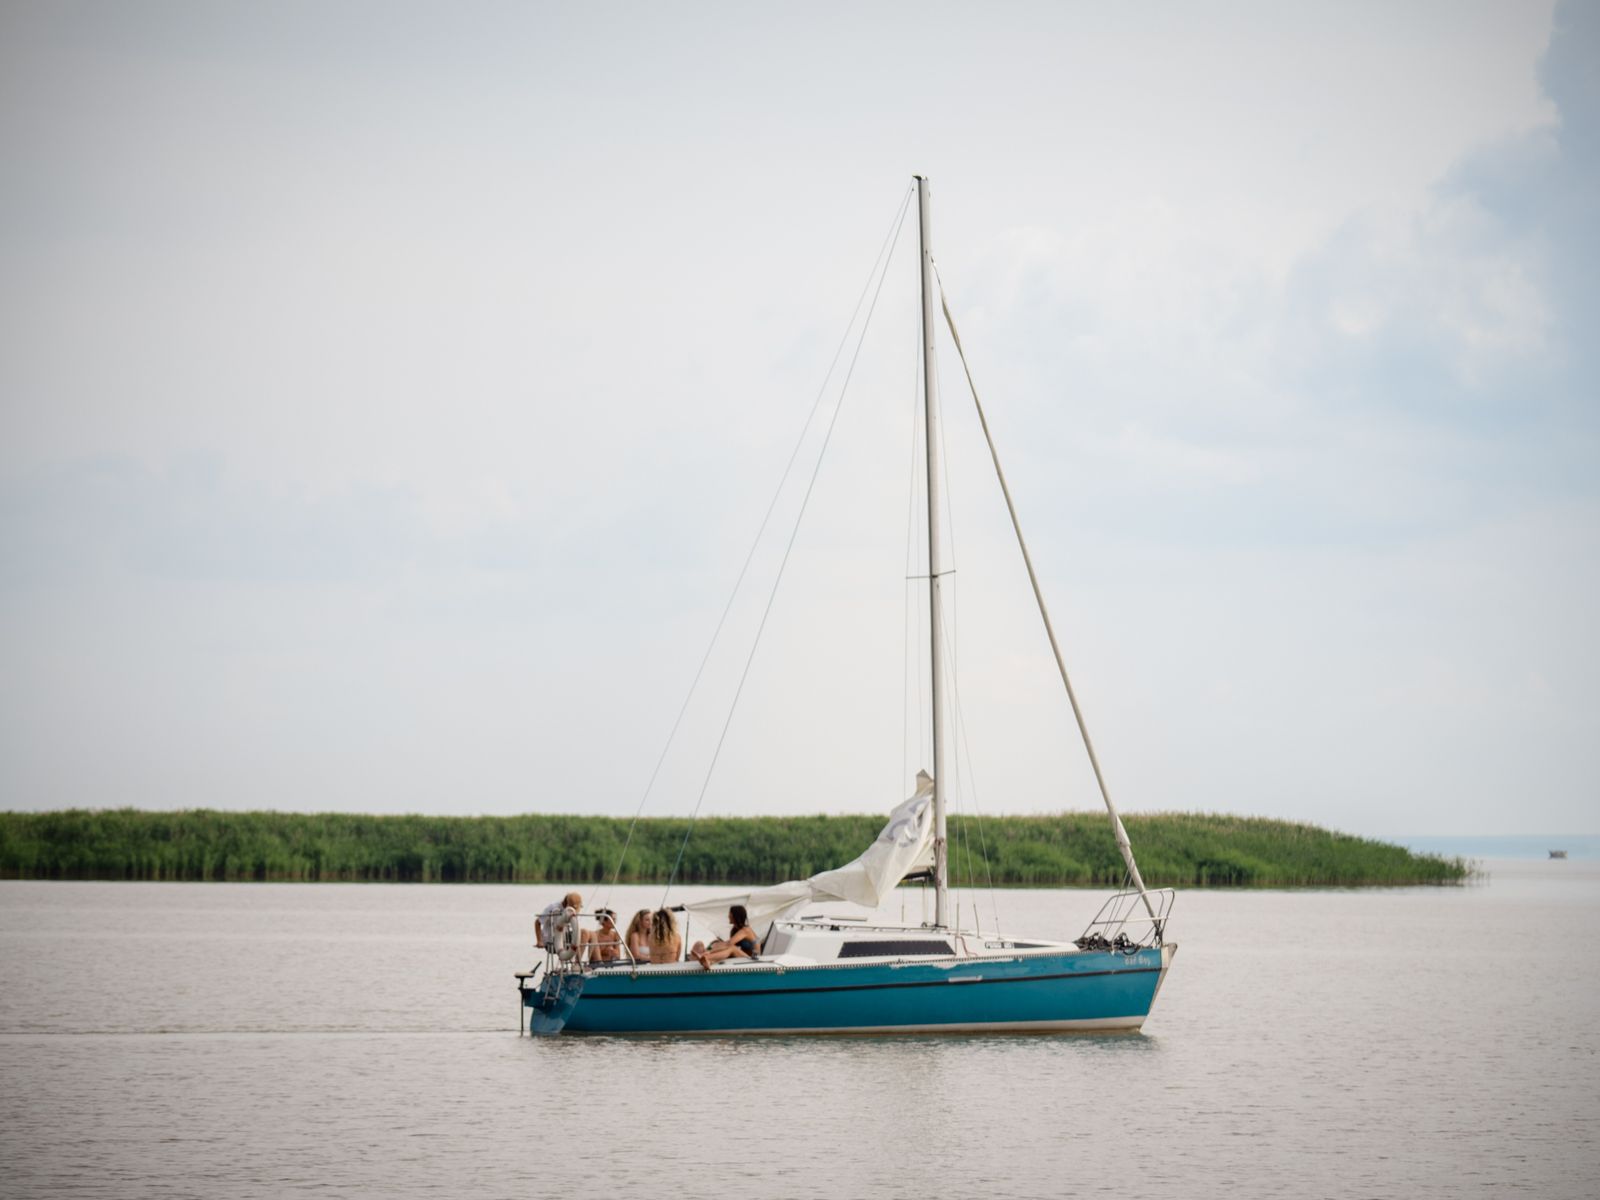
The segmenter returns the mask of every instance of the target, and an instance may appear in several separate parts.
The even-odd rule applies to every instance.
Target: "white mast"
[[[942,927],[948,924],[947,807],[942,681],[942,622],[939,488],[936,367],[935,362],[934,276],[931,251],[928,180],[919,174],[916,178],[919,209],[920,260],[928,522],[933,771],[934,779],[934,840],[936,893],[934,925]]]

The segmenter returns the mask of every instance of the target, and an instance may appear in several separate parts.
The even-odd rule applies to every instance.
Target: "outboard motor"
[[[547,1036],[561,1033],[583,990],[585,976],[578,972],[567,973],[557,970],[547,970],[541,985],[536,989],[525,989],[523,993],[524,1004],[528,1011],[528,1030],[529,1034]]]
[[[585,979],[581,964],[582,938],[577,910],[567,906],[551,923],[545,938],[546,957],[543,978],[537,986],[530,986],[531,978],[525,981],[522,991],[523,1005],[528,1011],[528,1033],[535,1035],[553,1035],[561,1033],[582,991]]]

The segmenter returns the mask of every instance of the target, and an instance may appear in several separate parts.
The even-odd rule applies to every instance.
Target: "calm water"
[[[1181,893],[1171,931],[1183,948],[1144,1035],[728,1040],[518,1039],[512,970],[530,965],[531,913],[560,889],[428,886],[0,884],[0,1196],[554,1195],[744,1196],[1482,1196],[1593,1197],[1600,1169],[1600,864],[1491,862],[1489,883],[1457,889],[1295,893]],[[1002,892],[999,913],[1008,930],[1075,935],[1099,900],[1086,892]],[[618,889],[622,910],[658,899],[658,890]]]

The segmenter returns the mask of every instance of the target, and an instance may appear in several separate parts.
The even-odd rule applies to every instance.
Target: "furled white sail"
[[[695,919],[712,926],[725,922],[729,906],[739,904],[746,908],[750,925],[761,934],[772,920],[789,915],[801,905],[819,901],[846,901],[875,909],[906,875],[934,866],[933,779],[925,772],[918,772],[916,793],[894,809],[887,824],[866,852],[844,866],[800,880],[786,882],[740,895],[727,895],[685,906]]]

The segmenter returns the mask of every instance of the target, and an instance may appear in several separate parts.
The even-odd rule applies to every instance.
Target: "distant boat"
[[[1560,859],[1565,860],[1568,856],[1568,852],[1564,849],[1553,849],[1548,851],[1550,859]]]
[[[1052,649],[1102,794],[1131,887],[1113,896],[1076,941],[1006,936],[961,925],[948,893],[946,790],[953,718],[947,707],[946,627],[941,598],[939,431],[933,346],[935,315],[942,305],[929,248],[927,180],[916,177],[921,239],[920,261],[929,593],[932,774],[919,774],[914,794],[896,808],[877,840],[852,863],[799,880],[686,906],[705,920],[719,921],[735,903],[743,908],[760,945],[709,970],[696,963],[588,962],[577,923],[588,915],[565,913],[540,969],[517,975],[530,1033],[897,1033],[1140,1029],[1170,966],[1176,947],[1165,935],[1173,890],[1146,888],[1084,727],[1024,544],[1021,548]],[[920,925],[883,925],[803,911],[821,901],[846,901],[874,910],[903,880],[931,878],[935,898],[932,920]],[[996,457],[995,465],[1014,525],[1017,519]]]

